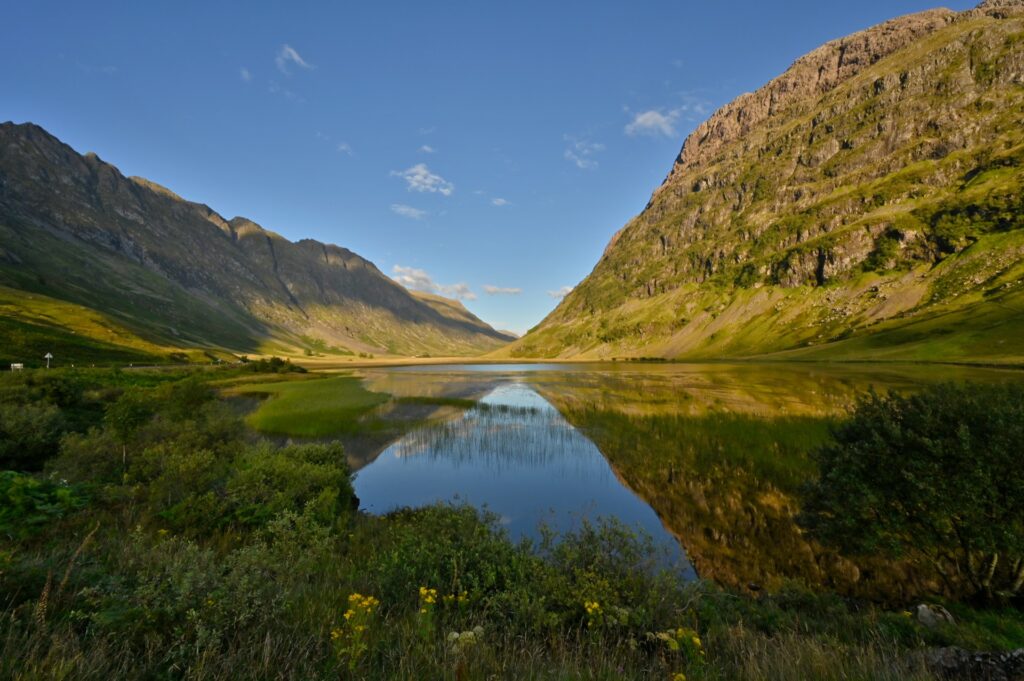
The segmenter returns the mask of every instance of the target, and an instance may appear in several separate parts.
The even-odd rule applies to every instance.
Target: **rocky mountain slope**
[[[0,337],[7,335],[6,347],[25,345],[24,336],[81,333],[86,339],[151,355],[167,348],[201,348],[248,352],[270,351],[401,354],[476,354],[510,341],[462,308],[458,315],[445,312],[437,301],[423,301],[384,275],[370,262],[344,248],[311,240],[292,242],[244,218],[225,219],[205,205],[190,202],[147,180],[126,177],[93,154],[80,155],[36,125],[0,124],[0,278],[2,318]],[[98,324],[120,332],[99,340],[73,318],[91,315],[104,320]],[[46,320],[24,313],[45,304],[56,313]],[[38,304],[24,305],[26,296],[37,296]]]
[[[641,214],[616,233],[592,273],[535,329],[502,352],[513,356],[610,357],[747,357],[778,353],[795,358],[1024,361],[1024,0],[990,0],[965,13],[937,10],[899,18],[823,46],[796,61],[782,76],[720,109],[689,136],[669,174]]]

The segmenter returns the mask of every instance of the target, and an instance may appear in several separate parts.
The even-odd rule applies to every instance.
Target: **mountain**
[[[544,321],[501,353],[511,356],[713,358],[773,356],[797,359],[866,359],[1024,362],[1024,0],[990,0],[967,12],[935,10],[899,18],[825,45],[797,60],[783,75],[718,110],[687,138],[670,172],[641,213],[615,234],[595,268]]]
[[[459,300],[451,299],[432,293],[414,290],[409,290],[412,296],[424,303],[445,318],[468,327],[478,329],[480,333],[493,334],[498,334],[505,343],[517,338],[512,332],[494,329],[471,313]]]
[[[290,241],[243,217],[226,219],[207,206],[182,199],[169,190],[143,178],[127,177],[92,153],[81,155],[36,125],[5,123],[0,125],[0,343],[14,360],[44,354],[40,342],[61,347],[64,359],[112,356],[157,358],[177,350],[198,348],[211,352],[310,352],[402,354],[479,354],[511,340],[473,316],[456,301],[423,300],[381,273],[371,262],[346,249],[312,240]]]

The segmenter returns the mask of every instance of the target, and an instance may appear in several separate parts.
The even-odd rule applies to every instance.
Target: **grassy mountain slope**
[[[799,59],[784,75],[719,110],[687,139],[674,167],[642,213],[616,234],[592,272],[540,325],[501,353],[513,356],[706,358],[775,355],[791,358],[1000,361],[1024,362],[1024,1],[992,0],[966,13],[937,10],[900,18],[826,45]]]
[[[492,328],[473,314],[458,300],[451,299],[432,293],[420,291],[409,291],[413,296],[433,309],[439,314],[446,318],[456,322],[480,329],[481,333],[494,333]],[[515,336],[509,332],[497,329],[496,333],[500,335],[506,342],[514,340]]]
[[[469,314],[449,315],[417,298],[383,274],[373,264],[346,249],[309,240],[293,243],[245,218],[225,219],[205,205],[185,201],[169,190],[141,178],[128,178],[93,154],[80,155],[36,125],[0,124],[0,287],[54,300],[108,318],[133,336],[117,347],[162,352],[167,348],[205,348],[245,352],[318,350],[410,355],[424,353],[475,354],[498,347],[509,339]],[[13,323],[32,324],[32,310],[16,306],[5,308],[3,330]],[[80,315],[57,315],[46,328],[67,335]],[[78,329],[84,343],[71,356],[89,355],[93,335]]]

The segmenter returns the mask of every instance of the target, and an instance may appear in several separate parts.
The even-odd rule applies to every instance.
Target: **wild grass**
[[[302,380],[234,386],[230,393],[238,395],[266,396],[265,401],[247,419],[247,423],[260,432],[301,437],[320,437],[351,432],[358,427],[357,419],[371,410],[389,400],[391,396],[366,390],[359,379],[350,375],[331,378]]]

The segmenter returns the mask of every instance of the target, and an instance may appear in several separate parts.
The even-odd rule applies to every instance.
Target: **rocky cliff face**
[[[105,312],[143,334],[178,345],[210,345],[253,353],[270,341],[284,347],[399,354],[444,353],[468,354],[490,349],[510,340],[468,313],[459,318],[443,315],[379,272],[372,263],[344,248],[311,240],[291,242],[245,218],[225,219],[206,206],[184,200],[169,190],[141,178],[128,178],[93,154],[80,155],[36,125],[0,124],[0,285],[43,294]]]
[[[956,314],[978,317],[968,306],[995,303],[995,297],[1017,297],[1024,272],[1024,176],[1024,1],[991,0],[966,13],[936,10],[899,18],[823,46],[796,61],[781,77],[723,107],[688,137],[672,169],[641,214],[616,234],[592,273],[541,325],[509,350],[515,355],[704,357],[757,355],[830,344],[852,357],[902,345],[905,358],[993,355],[986,342],[1024,327],[1017,318],[993,335],[974,328],[971,342],[940,348],[897,332],[898,328],[944,316],[956,332]],[[1024,358],[1024,341],[1011,348],[1003,342],[998,352]]]

